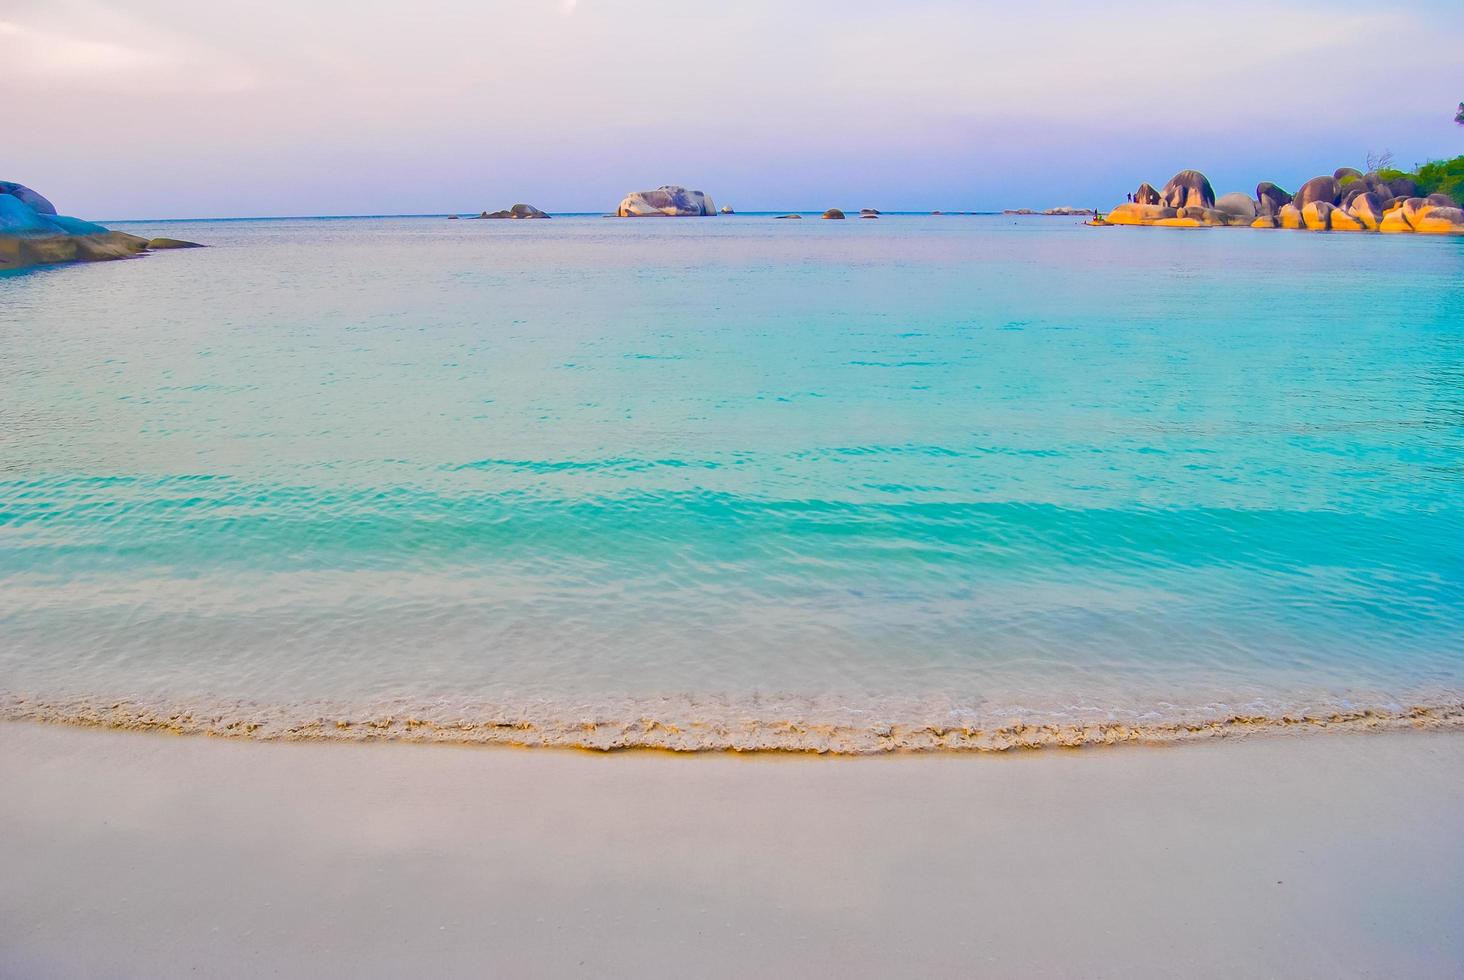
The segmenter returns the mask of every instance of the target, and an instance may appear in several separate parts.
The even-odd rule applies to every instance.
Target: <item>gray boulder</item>
[[[1183,170],[1172,177],[1166,184],[1162,194],[1162,203],[1170,207],[1194,207],[1212,209],[1215,203],[1215,197],[1212,186],[1204,174],[1195,170]]]
[[[1257,185],[1256,192],[1259,213],[1263,215],[1277,215],[1282,207],[1293,202],[1293,196],[1272,182],[1262,182]]]
[[[1364,177],[1364,174],[1359,170],[1349,167],[1342,167],[1335,170],[1332,177],[1340,183],[1349,177],[1359,179]]]
[[[1308,181],[1298,190],[1292,203],[1298,208],[1304,210],[1306,205],[1316,202],[1323,202],[1334,206],[1340,201],[1340,188],[1338,180],[1332,176],[1318,176]]]
[[[1134,196],[1134,203],[1146,205],[1158,205],[1162,203],[1161,195],[1158,190],[1148,183],[1144,181],[1139,187]]]
[[[1453,208],[1457,208],[1458,205],[1453,198],[1446,194],[1442,193],[1435,193],[1427,196],[1425,199],[1427,203],[1438,207]]]
[[[1249,196],[1241,192],[1233,192],[1220,196],[1215,203],[1215,209],[1230,215],[1254,220],[1258,215],[1258,209],[1255,201]]]

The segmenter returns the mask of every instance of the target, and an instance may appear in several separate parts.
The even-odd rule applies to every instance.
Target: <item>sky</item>
[[[972,210],[1111,205],[1144,180],[1160,185],[1179,168],[1202,169],[1220,194],[1270,180],[1287,187],[1387,148],[1401,165],[1464,152],[1464,129],[1451,121],[1464,89],[1464,2],[1234,1],[1212,7],[1153,2],[778,0],[389,0],[0,0],[0,177],[33,186],[66,213],[97,219],[473,212],[524,202],[555,212],[612,210],[625,193],[666,183],[686,184],[740,210],[851,208]]]

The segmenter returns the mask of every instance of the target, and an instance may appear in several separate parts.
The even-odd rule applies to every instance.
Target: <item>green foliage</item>
[[[1416,172],[1411,173],[1393,169],[1379,170],[1380,178],[1389,181],[1400,178],[1411,178],[1418,186],[1418,192],[1422,196],[1434,193],[1444,193],[1464,204],[1464,155],[1448,160],[1437,160],[1418,166]]]
[[[1340,187],[1345,187],[1360,180],[1361,178],[1354,174],[1348,174],[1339,181]]]

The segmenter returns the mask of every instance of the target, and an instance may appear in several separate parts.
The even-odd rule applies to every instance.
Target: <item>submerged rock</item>
[[[790,213],[776,216],[777,219],[801,219],[803,215],[796,213]]]
[[[665,216],[709,216],[717,213],[713,200],[702,191],[687,189],[678,185],[663,185],[657,189],[631,193],[623,199],[617,209],[617,216],[624,217]]]
[[[191,248],[201,248],[206,246],[194,242],[169,238],[156,238],[148,241],[148,250],[155,250]]]

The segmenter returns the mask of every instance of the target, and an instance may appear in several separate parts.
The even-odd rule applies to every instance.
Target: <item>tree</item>
[[[1458,107],[1458,111],[1456,113],[1455,120],[1456,124],[1464,125],[1464,102],[1461,102]]]
[[[1368,173],[1375,173],[1391,167],[1393,162],[1393,153],[1387,149],[1380,151],[1369,151],[1366,158],[1366,165]]]

